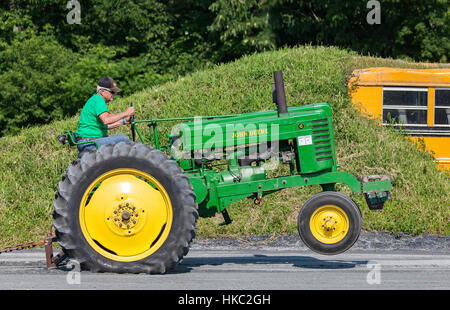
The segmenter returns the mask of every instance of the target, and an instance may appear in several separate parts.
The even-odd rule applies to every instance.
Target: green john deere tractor
[[[344,252],[355,243],[360,233],[362,222],[360,210],[351,198],[335,190],[335,183],[345,184],[355,193],[363,194],[370,209],[382,209],[392,185],[388,176],[372,176],[360,177],[338,170],[335,154],[331,107],[326,102],[287,108],[281,71],[275,71],[272,87],[273,100],[278,105],[276,110],[232,115],[142,120],[133,120],[131,126],[133,142],[108,145],[81,154],[68,168],[58,185],[54,202],[53,223],[58,242],[67,256],[80,262],[82,268],[94,271],[144,273],[164,273],[174,268],[187,253],[195,234],[198,216],[208,217],[223,213],[225,225],[232,223],[226,209],[230,203],[246,198],[253,198],[258,205],[263,196],[287,188],[310,185],[320,185],[323,191],[307,200],[301,208],[298,218],[298,231],[303,242],[313,251],[323,254],[336,254]],[[166,121],[182,121],[168,136],[168,145],[161,145],[157,124]],[[59,137],[60,142],[76,145],[73,133],[69,131]],[[150,145],[146,145],[138,124],[148,124]],[[278,171],[281,165],[287,173],[267,177]]]

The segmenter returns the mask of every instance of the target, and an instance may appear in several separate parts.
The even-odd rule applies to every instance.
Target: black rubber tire
[[[325,191],[317,194],[310,198],[302,207],[299,213],[298,220],[298,231],[301,238],[305,245],[315,252],[326,255],[335,255],[346,251],[356,242],[360,234],[362,223],[362,217],[358,206],[351,198],[346,195],[339,192],[329,191]],[[335,243],[323,243],[316,238],[311,231],[310,224],[311,218],[316,210],[325,205],[334,205],[340,208],[347,215],[349,223],[348,231],[342,240]]]
[[[149,146],[134,142],[123,142],[113,145],[104,145],[97,150],[84,153],[81,158],[76,159],[68,168],[58,185],[53,204],[53,223],[59,244],[69,258],[77,260],[80,264],[82,269],[95,272],[140,273],[160,274],[167,272],[175,267],[189,251],[189,247],[195,236],[198,214],[198,208],[192,186],[180,167],[164,153]],[[125,262],[111,259],[104,256],[89,245],[81,230],[79,215],[81,200],[86,190],[100,175],[117,168],[126,168],[135,169],[147,173],[156,179],[165,189],[170,199],[173,217],[171,229],[164,243],[152,254],[140,260]]]

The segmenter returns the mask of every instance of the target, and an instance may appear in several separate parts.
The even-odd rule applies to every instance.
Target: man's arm
[[[129,107],[125,112],[118,113],[116,114],[112,114],[108,112],[104,112],[99,115],[100,120],[106,125],[108,125],[108,129],[116,128],[122,124],[122,119],[124,118],[127,120],[130,116],[134,114],[134,109],[133,107]],[[110,126],[114,126],[115,127],[110,127]]]
[[[123,125],[123,120],[121,119],[113,123],[109,124],[107,124],[108,128],[109,129],[113,129],[118,127],[122,125]],[[125,118],[125,124],[129,124],[129,117],[125,117],[124,120]]]

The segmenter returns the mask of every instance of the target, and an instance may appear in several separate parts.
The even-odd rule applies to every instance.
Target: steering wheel
[[[134,121],[135,120],[134,115],[131,115],[130,117],[131,131],[132,137],[132,141],[135,141],[135,137],[136,133]],[[130,106],[131,107],[133,107],[133,103],[131,101]]]

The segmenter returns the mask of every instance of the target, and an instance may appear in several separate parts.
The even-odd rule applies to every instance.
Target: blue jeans
[[[78,142],[90,141],[94,141],[97,143],[98,147],[99,148],[104,145],[111,144],[116,144],[123,141],[124,142],[129,142],[130,140],[128,136],[122,133],[118,133],[120,134],[116,134],[105,137],[99,138],[91,138],[81,139],[76,142],[80,143]],[[92,150],[96,150],[95,144],[91,143],[87,143],[85,144],[81,144],[77,145],[78,150],[81,154],[82,151]]]

